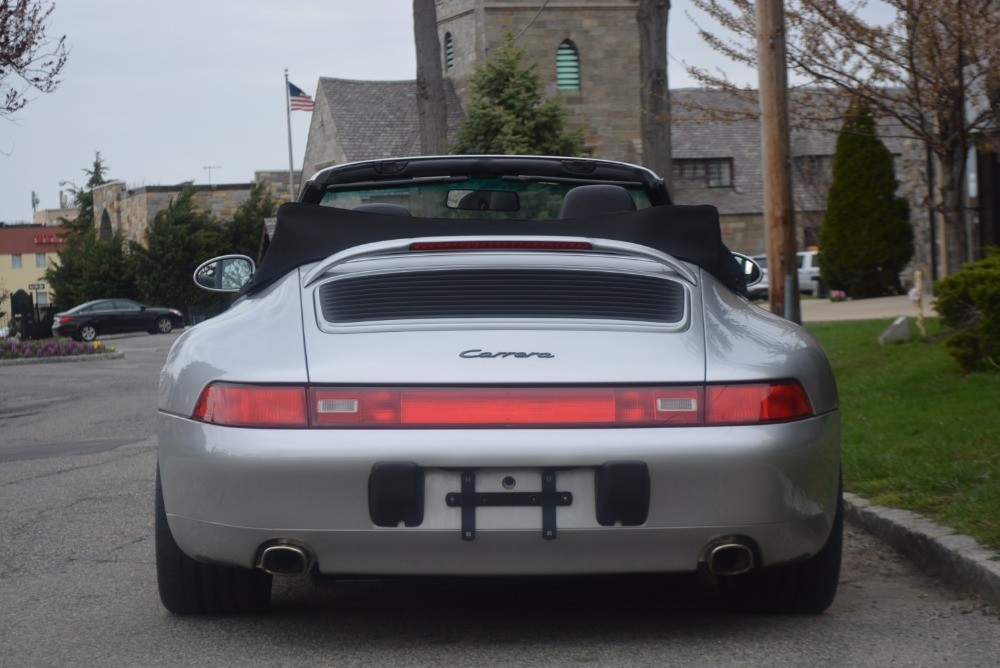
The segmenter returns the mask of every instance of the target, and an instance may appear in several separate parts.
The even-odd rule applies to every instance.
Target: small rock
[[[909,319],[904,316],[898,316],[892,323],[878,338],[879,344],[884,345],[888,342],[909,340],[910,336],[910,332]]]

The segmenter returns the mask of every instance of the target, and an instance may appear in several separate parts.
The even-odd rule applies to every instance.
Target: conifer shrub
[[[898,183],[894,174],[892,155],[876,134],[875,122],[868,108],[855,103],[849,111],[837,141],[833,167],[833,180],[828,194],[826,211],[820,233],[820,273],[823,284],[831,291],[843,291],[850,298],[864,298],[896,293],[900,290],[899,275],[911,258],[913,237],[906,200],[895,196]]]
[[[946,342],[949,351],[964,371],[969,372],[1000,368],[1000,249],[994,248],[988,254],[986,258],[978,262],[965,264],[960,271],[935,283],[936,302],[935,306],[945,325],[954,330]]]

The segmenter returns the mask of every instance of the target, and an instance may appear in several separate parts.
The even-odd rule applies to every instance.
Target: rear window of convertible
[[[401,215],[429,218],[550,220],[557,219],[565,194],[579,184],[499,179],[454,179],[445,181],[431,178],[424,183],[417,179],[404,185],[388,187],[375,187],[363,184],[338,186],[325,194],[320,205],[345,209],[368,208],[374,205],[395,205]],[[627,189],[639,210],[651,206],[648,196],[642,189]]]

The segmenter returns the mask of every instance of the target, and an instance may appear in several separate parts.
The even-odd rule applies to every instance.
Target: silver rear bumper
[[[755,546],[760,566],[785,562],[816,553],[825,542],[833,521],[839,474],[839,413],[832,413],[795,423],[747,427],[551,430],[311,430],[241,429],[211,426],[161,412],[159,418],[159,462],[165,504],[172,534],[183,552],[201,561],[255,567],[262,546],[281,540],[306,546],[321,573],[337,575],[522,575],[695,571],[707,545],[725,536],[743,537]],[[574,492],[573,506],[557,509],[558,538],[542,540],[539,509],[479,509],[476,540],[462,541],[460,514],[443,501],[460,470],[478,470],[485,486],[510,470],[531,492],[530,470],[556,468],[559,485]],[[607,461],[638,460],[648,464],[651,491],[647,521],[638,527],[600,526],[593,514],[592,470]],[[412,461],[426,471],[424,522],[415,527],[376,527],[368,507],[368,481],[373,464],[383,461]]]

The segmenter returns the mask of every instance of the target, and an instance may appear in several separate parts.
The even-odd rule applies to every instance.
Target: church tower
[[[524,52],[526,63],[537,62],[547,97],[559,97],[568,114],[569,128],[583,130],[585,138],[584,152],[591,157],[639,163],[641,159],[639,52],[639,37],[636,18],[638,0],[435,0],[444,76],[453,82],[456,92],[464,104],[468,99],[468,80],[479,62],[489,58],[491,51],[502,45],[508,34],[513,36],[515,45]]]

